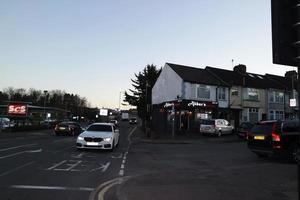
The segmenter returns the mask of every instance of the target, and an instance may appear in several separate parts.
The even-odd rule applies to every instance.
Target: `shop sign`
[[[174,105],[174,103],[168,103],[168,102],[164,104],[164,108],[167,108],[175,106]]]
[[[16,104],[10,104],[8,107],[8,114],[15,115],[26,115],[27,113],[27,107],[26,105]]]
[[[194,101],[193,101],[189,103],[188,102],[188,107],[205,107],[208,105],[206,103],[202,103]]]

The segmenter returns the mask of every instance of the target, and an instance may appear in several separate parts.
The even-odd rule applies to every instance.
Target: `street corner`
[[[95,200],[116,199],[120,199],[119,196],[119,188],[127,182],[131,177],[127,176],[123,177],[119,177],[102,183],[92,192],[90,193],[89,200]]]

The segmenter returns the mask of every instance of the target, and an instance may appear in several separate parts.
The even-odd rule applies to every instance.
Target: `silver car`
[[[107,149],[112,150],[118,145],[119,141],[119,130],[117,130],[113,124],[109,123],[94,123],[90,125],[89,125],[86,130],[77,137],[76,146],[79,149]]]
[[[200,133],[205,134],[216,135],[220,137],[223,134],[229,134],[233,133],[233,130],[234,128],[227,120],[223,119],[206,119],[208,120],[203,120],[201,124],[200,125]]]

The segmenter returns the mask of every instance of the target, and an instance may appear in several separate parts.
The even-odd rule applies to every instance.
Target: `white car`
[[[208,120],[203,120],[200,125],[200,133],[205,134],[216,135],[220,137],[221,135],[226,134],[232,134],[233,132],[234,127],[226,120],[224,119],[206,119]]]
[[[109,123],[94,123],[90,125],[89,125],[86,130],[77,137],[77,140],[76,145],[77,149],[105,149],[112,150],[118,145],[119,141],[119,130],[117,130],[113,124]]]

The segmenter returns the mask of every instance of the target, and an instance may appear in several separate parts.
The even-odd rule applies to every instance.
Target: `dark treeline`
[[[84,113],[84,112],[90,105],[85,97],[81,97],[76,94],[71,94],[64,91],[59,90],[55,90],[47,91],[46,93],[42,90],[38,90],[31,88],[28,90],[21,88],[17,88],[9,87],[0,91],[0,105],[6,104],[10,101],[30,102],[31,105],[38,106],[43,106],[50,107],[54,107],[64,109],[70,111],[74,114],[78,114],[79,115]]]

